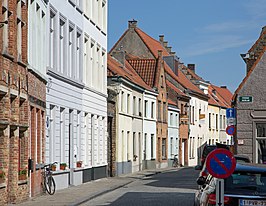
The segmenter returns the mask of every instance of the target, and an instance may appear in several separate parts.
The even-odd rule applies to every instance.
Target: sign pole
[[[217,179],[216,190],[216,206],[224,206],[224,179]]]

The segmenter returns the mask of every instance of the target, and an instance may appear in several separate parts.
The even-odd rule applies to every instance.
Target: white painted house
[[[148,91],[150,90],[145,90],[143,95],[144,97],[144,107],[143,132],[144,136],[143,149],[143,154],[142,159],[143,165],[142,169],[155,169],[156,167],[156,158],[157,160],[156,153],[157,149],[156,138],[157,140],[156,131],[156,126],[157,116],[156,118],[157,105],[156,103],[157,99],[156,99],[158,94],[156,92]]]
[[[57,170],[54,175],[58,189],[66,188],[70,185],[78,185],[91,180],[106,177],[107,157],[107,72],[107,0],[88,0],[84,1],[72,0],[50,0],[48,4],[47,27],[47,35],[48,39],[47,44],[47,76],[48,80],[47,87],[47,109],[46,150],[46,162],[51,163],[55,161],[59,163],[67,163],[67,169],[60,169],[59,164],[57,166]],[[81,161],[82,163],[80,168],[76,163]]]
[[[116,166],[116,175],[138,172],[145,168],[151,167],[155,168],[156,148],[156,99],[157,93],[148,86],[128,63],[124,58],[122,60],[115,55],[117,59],[111,56],[108,56],[108,87],[109,89],[117,92],[116,101],[116,126],[115,130],[116,138],[116,143],[115,154],[116,158],[115,162]],[[120,59],[120,62],[116,60]]]
[[[176,103],[175,102],[168,99],[168,165],[171,166],[173,162],[175,156],[176,154],[178,159],[179,153],[179,119],[180,111],[178,108]]]

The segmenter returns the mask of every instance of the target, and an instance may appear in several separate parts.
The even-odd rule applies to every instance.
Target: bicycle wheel
[[[55,192],[55,186],[56,188],[54,178],[51,176],[49,176],[45,178],[45,188],[48,193],[48,194],[53,195]]]

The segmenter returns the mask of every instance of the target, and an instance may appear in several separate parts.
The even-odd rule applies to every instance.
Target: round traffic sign
[[[236,161],[233,155],[229,150],[221,148],[217,148],[219,149],[216,149],[209,154],[206,159],[206,166],[209,173],[214,177],[223,179],[228,177],[234,172],[236,165]]]
[[[227,134],[230,135],[234,135],[236,130],[236,129],[234,125],[229,125],[231,126],[227,126],[226,131]]]

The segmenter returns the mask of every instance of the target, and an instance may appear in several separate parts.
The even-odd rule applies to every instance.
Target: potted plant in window
[[[60,170],[65,170],[67,166],[67,164],[65,163],[60,163]]]
[[[56,167],[57,168],[55,164],[53,165],[51,165],[51,169],[52,171],[56,171]]]
[[[26,168],[22,169],[24,168],[20,168],[18,174],[19,181],[20,180],[26,180],[27,178],[27,169]]]
[[[0,184],[4,183],[5,181],[5,173],[2,168],[1,170],[0,168]]]
[[[77,163],[77,167],[80,167],[78,168],[82,167],[82,161],[77,161],[76,165]]]

